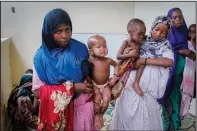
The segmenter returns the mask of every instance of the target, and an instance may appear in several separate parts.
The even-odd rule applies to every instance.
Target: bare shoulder
[[[111,58],[110,57],[106,57],[106,62],[108,62],[110,64],[115,61]]]
[[[122,50],[123,50],[128,47],[128,40],[124,40],[120,48]]]
[[[92,63],[93,63],[95,59],[93,59],[95,58],[90,55],[89,57],[89,61]]]
[[[129,40],[130,39],[125,39],[127,40],[124,40],[122,45],[126,46],[124,47],[128,46]]]

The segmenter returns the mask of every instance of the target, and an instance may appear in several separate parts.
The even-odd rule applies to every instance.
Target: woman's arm
[[[181,54],[186,56],[190,56],[189,55],[191,52],[191,50],[187,49],[182,49],[178,51],[180,55]]]
[[[39,95],[39,88],[42,86],[46,85],[46,83],[40,80],[34,67],[33,68],[33,73],[32,86],[32,92],[33,92],[35,97],[36,97],[38,100],[40,96]]]
[[[88,83],[74,83],[74,91],[78,93],[91,93],[93,90],[93,85]],[[39,91],[39,89],[34,90],[31,92],[33,92],[35,97],[38,99],[40,98]],[[54,87],[49,87],[52,88]],[[45,88],[44,86],[43,88]]]
[[[195,52],[191,51],[193,50],[185,49],[181,49],[183,50],[179,50],[179,53],[188,57],[191,59],[195,59],[196,56]]]
[[[174,58],[174,52],[173,54],[172,50],[169,49],[162,53],[162,57],[152,58],[141,58],[135,62],[138,64],[134,64],[138,67],[141,65],[151,65],[165,67],[172,67]]]
[[[39,88],[42,86],[48,85],[46,83],[40,80],[38,76],[34,67],[33,68],[33,77],[32,84],[33,82],[32,87],[32,92],[33,92],[35,97],[38,99],[40,98],[39,93]],[[93,91],[93,85],[86,83],[74,83],[74,91],[78,93],[89,93]],[[52,86],[51,88],[53,88]]]
[[[173,60],[168,58],[141,58],[137,60],[136,63],[137,67],[139,67],[141,65],[151,65],[165,67],[171,67],[173,64]]]
[[[153,65],[157,66],[170,67],[173,65],[173,60],[172,60],[168,58],[147,58],[146,61],[147,62],[143,65]]]
[[[93,85],[89,83],[74,83],[74,91],[78,93],[91,93],[93,90]]]

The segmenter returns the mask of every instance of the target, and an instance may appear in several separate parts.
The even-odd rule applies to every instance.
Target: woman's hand
[[[192,51],[189,55],[188,57],[193,60],[195,61],[196,59],[196,53],[195,53]]]
[[[184,52],[183,52],[185,56],[190,56],[191,54],[191,50],[184,50]]]
[[[191,50],[187,49],[186,50],[182,50],[182,54],[183,54],[189,58],[195,60],[196,60],[196,53]]]
[[[145,64],[145,58],[141,58],[137,59],[134,65],[134,68],[138,69],[141,65]]]
[[[185,50],[179,50],[179,53],[184,55],[188,57],[191,57],[194,52],[188,49],[183,49]]]
[[[75,92],[80,93],[91,93],[93,90],[93,85],[89,83],[74,83],[74,88]]]

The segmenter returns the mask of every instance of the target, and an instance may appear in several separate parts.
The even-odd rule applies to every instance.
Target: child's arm
[[[127,46],[127,41],[125,40],[121,46],[116,57],[117,57],[118,60],[123,60],[133,57],[139,57],[139,53],[135,53],[137,52],[139,52],[135,49],[131,51],[127,54],[123,54],[124,50]]]
[[[178,51],[180,52],[179,53],[184,55],[190,58],[191,59],[195,58],[192,56],[195,56],[195,54],[192,50],[186,49],[182,49]]]
[[[124,41],[123,42],[118,52],[116,57],[117,57],[118,60],[123,60],[124,59],[123,55],[124,49],[125,49],[127,45],[127,41],[126,40]]]
[[[37,101],[36,97],[34,97],[33,106],[31,100],[28,99],[27,102],[28,107],[31,112],[34,113],[35,112],[38,105],[38,99]]]
[[[115,85],[116,82],[119,78],[118,73],[119,69],[119,65],[113,60],[110,58],[108,58],[110,65],[112,65],[114,68],[114,74],[112,78],[109,83],[110,87],[111,86]]]

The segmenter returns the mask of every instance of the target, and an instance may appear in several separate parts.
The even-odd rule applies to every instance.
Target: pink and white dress
[[[187,58],[189,57],[185,57],[186,61],[184,70],[183,74],[182,89],[182,97],[180,111],[180,115],[181,119],[182,119],[186,118],[189,113],[190,104],[192,100],[194,92],[195,77],[196,65],[196,61],[192,61],[194,60]],[[193,51],[196,52],[196,51],[192,43],[190,42],[192,41],[188,41],[188,48]]]

